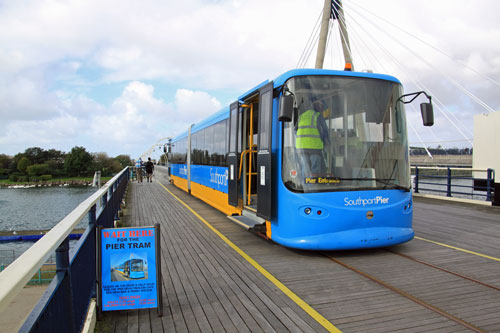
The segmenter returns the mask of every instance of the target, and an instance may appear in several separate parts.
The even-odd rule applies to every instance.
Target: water
[[[46,230],[50,229],[88,197],[95,192],[97,188],[91,187],[41,187],[37,188],[13,189],[0,189],[0,231],[26,230]],[[85,219],[79,223],[79,228],[85,228],[88,221]]]
[[[12,189],[0,188],[0,231],[6,231],[10,232],[22,230],[48,230],[52,228],[83,201],[91,195],[96,192],[97,188],[93,187],[40,187],[38,188],[28,188]],[[0,264],[7,264],[12,261],[12,257],[17,257],[29,248],[34,243],[30,242],[0,242]],[[77,228],[86,229],[88,222],[87,216],[78,224]],[[76,243],[72,241],[69,243]]]

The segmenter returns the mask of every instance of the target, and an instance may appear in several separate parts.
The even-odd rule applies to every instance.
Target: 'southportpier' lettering
[[[389,198],[385,198],[381,196],[376,196],[378,197],[370,198],[366,198],[366,199],[359,197],[356,199],[350,199],[346,197],[344,200],[345,206],[361,206],[381,204],[388,204],[389,202]]]

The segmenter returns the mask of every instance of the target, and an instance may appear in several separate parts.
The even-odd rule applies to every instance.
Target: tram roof
[[[295,69],[286,72],[278,76],[273,82],[273,87],[277,88],[281,86],[289,79],[293,77],[310,75],[325,76],[333,76],[356,77],[378,79],[396,82],[397,83],[401,83],[398,79],[392,76],[383,74],[363,72],[357,72],[333,70],[317,69]],[[194,123],[191,132],[194,133],[223,120],[229,118],[229,106],[226,106],[217,112],[195,124]],[[260,89],[270,81],[266,80],[262,82],[238,97],[238,101],[242,101],[251,96],[257,94]],[[187,137],[187,130],[172,139],[173,142]]]
[[[314,75],[323,76],[335,76],[356,77],[378,79],[396,82],[397,83],[401,83],[398,79],[390,75],[374,73],[364,72],[341,71],[337,70],[313,69],[295,69],[286,72],[277,77],[273,82],[274,88],[280,87],[289,79],[293,77],[300,76]]]

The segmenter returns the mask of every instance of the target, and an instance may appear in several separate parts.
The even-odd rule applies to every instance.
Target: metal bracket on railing
[[[64,307],[66,310],[69,317],[68,319],[69,329],[70,332],[76,332],[75,327],[75,319],[73,304],[73,290],[71,280],[71,274],[69,256],[69,237],[67,237],[59,246],[56,250],[56,274],[58,278],[61,282],[60,288],[64,288],[64,301]]]
[[[494,180],[494,170],[489,168],[488,170],[487,168],[487,179],[486,200],[491,202],[492,201],[492,197],[491,195],[492,191],[492,187]]]

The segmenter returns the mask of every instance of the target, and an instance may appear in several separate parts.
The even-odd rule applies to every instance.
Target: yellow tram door
[[[242,192],[243,206],[247,209],[256,212],[257,193],[256,188],[257,175],[256,168],[257,139],[258,119],[258,98],[253,98],[242,105],[242,113],[243,121],[242,125],[243,133],[243,140],[242,145],[243,149],[240,156],[241,165],[240,166],[241,170],[239,176],[242,187]]]
[[[266,220],[270,220],[271,210],[271,144],[270,125],[272,111],[273,89],[272,83],[267,83],[266,85],[250,93],[243,98],[243,103],[235,102],[230,105],[229,131],[228,164],[228,201],[230,205],[242,208],[241,216],[231,216],[230,219],[247,229],[251,229],[260,232],[266,232]],[[264,100],[265,107],[261,106]]]

